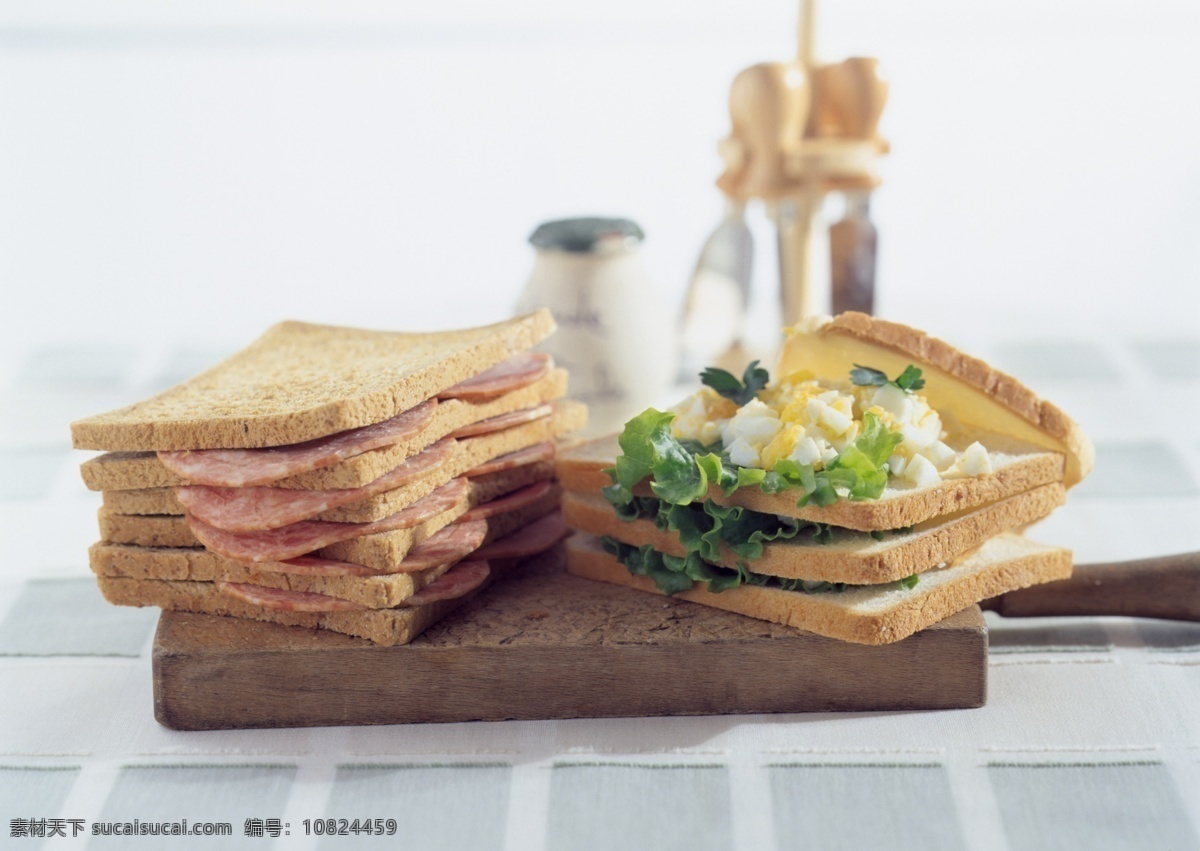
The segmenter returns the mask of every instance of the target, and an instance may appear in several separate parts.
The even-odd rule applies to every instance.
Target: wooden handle
[[[986,607],[1006,617],[1062,616],[1099,616],[1112,615],[1177,620],[1200,621],[1200,551],[1162,557],[1105,564],[1077,565],[1071,578],[1008,593],[987,602]]]

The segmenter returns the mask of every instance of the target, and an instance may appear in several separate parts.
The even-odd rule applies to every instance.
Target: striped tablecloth
[[[149,649],[157,613],[106,606],[85,567],[99,498],[83,489],[67,439],[68,421],[138,398],[206,365],[217,353],[127,349],[33,350],[0,365],[5,406],[0,416],[0,683],[0,846],[18,848],[153,848],[386,847],[456,849],[861,849],[1200,848],[1200,625],[1106,619],[991,622],[990,696],[986,708],[959,711],[487,723],[396,727],[181,733],[164,730],[152,718]],[[1011,339],[973,348],[1028,381],[1078,418],[1098,445],[1097,470],[1033,536],[1073,547],[1082,563],[1200,549],[1200,339],[1098,341],[1081,338],[1053,343]],[[136,821],[228,824],[229,836],[92,836],[93,829]],[[395,820],[395,835],[320,835],[335,820]]]

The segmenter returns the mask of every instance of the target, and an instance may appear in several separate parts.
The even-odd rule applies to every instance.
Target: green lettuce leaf
[[[614,484],[623,489],[612,494],[612,498],[625,499],[624,492],[629,491],[642,479],[651,478],[651,488],[657,496],[670,502],[683,504],[702,497],[708,490],[707,476],[692,453],[672,436],[670,426],[675,414],[650,408],[627,422],[618,440],[623,454],[619,456],[613,472]]]
[[[853,444],[849,446],[832,461],[824,472],[826,480],[832,487],[845,489],[852,500],[878,499],[886,487],[888,478],[887,460],[904,438],[899,432],[890,431],[877,416],[869,412],[864,415],[863,430]]]
[[[714,452],[709,452],[703,455],[696,456],[696,463],[704,473],[709,483],[720,487],[727,497],[742,486],[739,470],[744,469],[735,467],[725,457]]]
[[[670,596],[688,589],[696,582],[706,582],[709,592],[717,593],[744,585],[778,588],[782,590],[804,593],[837,593],[860,586],[824,581],[783,578],[754,573],[742,562],[738,562],[735,570],[708,563],[695,551],[684,557],[666,555],[646,545],[635,547],[605,536],[600,539],[604,549],[624,565],[632,574],[649,576],[660,590]],[[919,583],[919,576],[913,575],[890,584],[898,588],[911,589]]]
[[[738,556],[752,561],[762,557],[763,544],[776,540],[785,540],[795,537],[803,526],[810,525],[798,520],[753,511],[740,507],[729,507],[706,502],[703,509],[714,521],[712,534]],[[709,558],[701,549],[700,557]]]

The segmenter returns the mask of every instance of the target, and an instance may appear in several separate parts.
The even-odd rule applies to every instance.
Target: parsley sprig
[[[925,385],[925,381],[922,375],[922,370],[910,363],[895,380],[889,380],[883,371],[854,363],[855,368],[850,371],[851,382],[858,386],[883,386],[887,384],[891,384],[906,392],[913,392],[921,390]]]
[[[747,366],[740,381],[731,372],[711,366],[700,373],[701,382],[713,389],[720,395],[733,401],[740,407],[752,400],[769,383],[769,374],[767,370],[758,366],[759,360],[754,360]]]

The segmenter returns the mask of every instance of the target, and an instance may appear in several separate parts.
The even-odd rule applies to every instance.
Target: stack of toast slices
[[[274,326],[249,347],[211,369],[146,401],[71,424],[74,447],[105,451],[81,465],[86,486],[103,493],[99,541],[90,550],[90,565],[107,600],[117,604],[216,614],[345,633],[386,645],[405,644],[520,560],[553,547],[568,533],[559,512],[561,490],[554,478],[554,460],[561,444],[587,421],[584,406],[565,400],[567,376],[548,356],[529,351],[554,330],[550,313],[542,311],[492,326],[444,333],[381,332],[289,322]]]
[[[638,499],[621,516],[603,493],[622,448],[615,436],[585,443],[558,457],[558,476],[564,488],[563,511],[568,525],[582,532],[567,542],[567,569],[580,576],[657,593],[671,593],[688,600],[866,645],[895,642],[975,603],[1017,588],[1069,577],[1073,565],[1070,551],[1026,540],[1019,532],[1063,504],[1067,490],[1091,470],[1094,452],[1089,441],[1066,415],[1012,378],[917,330],[859,314],[847,313],[791,331],[777,368],[783,375],[802,370],[819,377],[846,376],[856,365],[867,364],[894,375],[913,365],[924,371],[926,398],[952,427],[948,439],[960,450],[976,440],[988,449],[992,472],[916,487],[891,478],[879,498],[854,501],[844,495],[830,505],[800,504],[795,489],[769,493],[754,485],[727,492],[713,484],[702,500],[755,513],[803,521],[800,533],[786,540],[770,540],[735,551],[722,539],[710,548],[702,566],[680,567],[689,550],[682,537],[703,531],[704,514],[663,514],[649,478],[632,489]],[[690,580],[665,572],[687,570],[686,577],[727,577],[726,581]]]

